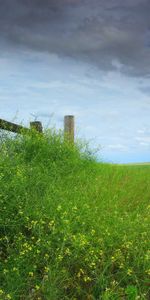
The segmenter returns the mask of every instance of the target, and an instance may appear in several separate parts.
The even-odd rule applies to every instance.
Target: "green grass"
[[[109,164],[99,163],[90,155],[88,150],[83,151],[79,145],[73,147],[64,142],[62,136],[50,131],[43,136],[33,134],[26,136],[18,137],[13,140],[4,137],[1,142],[0,171],[0,206],[1,210],[0,219],[1,268],[0,273],[1,279],[0,300],[10,299],[17,300],[61,300],[65,299],[94,300],[120,299],[125,300],[150,299],[150,270],[149,229],[150,221],[149,217],[150,207],[150,166],[120,166]]]

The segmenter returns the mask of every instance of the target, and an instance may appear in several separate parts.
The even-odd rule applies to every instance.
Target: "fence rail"
[[[0,119],[0,129],[12,132],[21,134],[24,133],[29,133],[31,129],[33,129],[34,128],[37,132],[42,133],[43,131],[43,127],[41,122],[39,121],[30,122],[30,128],[22,127],[24,126],[20,125],[11,122],[5,121],[7,120]],[[74,116],[70,115],[64,117],[64,137],[70,141],[68,142],[74,143]]]
[[[9,131],[16,133],[22,133],[23,131],[25,132],[29,132],[30,129],[24,127],[20,125],[10,122],[6,121],[2,119],[0,119],[0,129],[6,130]]]

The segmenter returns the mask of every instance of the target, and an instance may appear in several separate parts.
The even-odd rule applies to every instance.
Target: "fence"
[[[6,121],[2,119],[0,119],[0,129],[1,129],[12,132],[22,134],[23,132],[25,133],[29,133],[30,131],[30,130],[34,129],[38,132],[41,133],[43,132],[43,128],[42,123],[38,121],[30,122],[30,128],[27,128],[17,124]],[[74,116],[70,115],[68,115],[64,117],[64,136],[69,142],[74,143],[75,131],[75,123]]]

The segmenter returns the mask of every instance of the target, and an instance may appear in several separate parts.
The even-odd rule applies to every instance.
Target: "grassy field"
[[[73,148],[64,141],[61,136],[50,132],[42,136],[33,134],[12,140],[5,138],[1,139],[0,174],[0,207],[1,211],[0,218],[0,245],[1,261],[0,280],[1,284],[0,295],[0,300],[68,300],[107,300],[120,299],[125,300],[150,299],[150,250],[149,245],[150,233],[150,166],[120,166],[109,164],[99,163],[90,155],[88,150],[83,151],[79,145]]]

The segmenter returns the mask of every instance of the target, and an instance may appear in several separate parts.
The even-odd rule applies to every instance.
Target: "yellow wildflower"
[[[95,261],[94,263],[93,261],[90,265],[91,268],[95,267],[96,265]]]
[[[81,276],[82,274],[83,276],[84,272],[82,268],[81,267],[77,275],[78,278],[82,277]]]
[[[127,271],[127,273],[129,276],[133,273],[132,269],[129,268]]]
[[[62,261],[63,257],[62,255],[58,255],[58,260],[61,261]]]
[[[68,247],[65,251],[65,254],[70,255],[71,253],[70,249]]]
[[[53,219],[52,222],[51,220],[48,224],[49,227],[52,227],[54,224],[55,223]]]
[[[91,280],[92,279],[88,276],[84,276],[83,280],[84,278],[84,282],[90,282]]]
[[[45,267],[44,270],[47,274],[49,271],[49,267]]]
[[[147,271],[146,269],[146,274],[150,275],[150,269],[148,269]]]
[[[116,259],[113,255],[111,258],[112,263],[113,261],[114,263]]]

